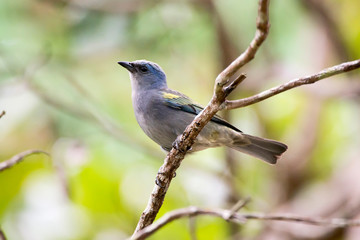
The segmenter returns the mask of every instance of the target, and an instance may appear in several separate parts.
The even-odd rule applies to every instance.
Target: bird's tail
[[[245,144],[244,146],[243,140],[239,142],[239,144],[236,143],[236,141],[230,146],[228,146],[232,148],[239,151],[250,155],[265,161],[271,164],[275,164],[280,156],[287,150],[287,146],[285,144],[272,140],[266,139],[245,134],[242,134],[246,139],[250,141],[250,144]]]

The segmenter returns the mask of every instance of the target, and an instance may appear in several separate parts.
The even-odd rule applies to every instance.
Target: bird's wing
[[[171,108],[197,115],[203,110],[203,107],[198,104],[194,103],[191,99],[184,95],[178,92],[168,89],[167,90],[162,92],[162,96],[166,105]],[[238,132],[242,132],[242,131],[238,129],[217,115],[216,115],[210,120],[212,121],[230,128]]]

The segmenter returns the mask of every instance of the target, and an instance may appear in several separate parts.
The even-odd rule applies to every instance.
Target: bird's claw
[[[173,142],[172,147],[181,152],[182,152],[184,151],[180,148],[179,144],[180,144],[178,140],[179,139],[177,139]]]
[[[155,184],[161,188],[164,188],[165,186],[163,183],[162,184],[158,177],[156,177],[155,182]]]
[[[180,141],[177,139],[173,142],[172,147],[179,151],[183,153],[183,152],[187,151],[191,151],[192,149],[192,147],[190,146],[186,146],[186,150],[185,151],[183,147],[180,147]]]
[[[161,182],[161,181],[158,176],[157,176],[155,180],[155,184],[161,188],[164,188],[165,186],[165,184]],[[159,171],[158,174],[159,175],[164,175],[167,173]],[[177,172],[174,172],[172,178],[175,178],[177,174],[175,173]]]

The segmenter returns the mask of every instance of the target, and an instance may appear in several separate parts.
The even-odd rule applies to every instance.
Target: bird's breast
[[[176,128],[176,117],[173,112],[173,110],[167,107],[161,100],[156,93],[149,92],[141,95],[133,96],[133,105],[136,119],[139,125],[146,134],[148,136],[154,141],[163,147],[167,148],[171,148],[173,141],[176,139],[178,130]]]

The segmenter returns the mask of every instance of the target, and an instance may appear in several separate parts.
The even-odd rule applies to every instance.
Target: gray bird
[[[194,117],[204,108],[195,103],[188,97],[181,93],[168,88],[165,74],[161,67],[155,63],[144,60],[138,60],[131,62],[126,62],[122,61],[118,63],[129,71],[131,80],[132,90],[132,101],[135,114],[138,123],[142,129],[148,136],[165,150],[170,151],[173,143],[178,135],[182,134],[186,127],[191,123]],[[231,148],[258,158],[272,164],[276,163],[278,158],[287,150],[287,145],[276,141],[253,136],[244,133],[217,115],[215,115],[207,125],[203,129],[197,137],[194,144],[190,150],[192,152],[214,147],[222,146],[226,146]]]

